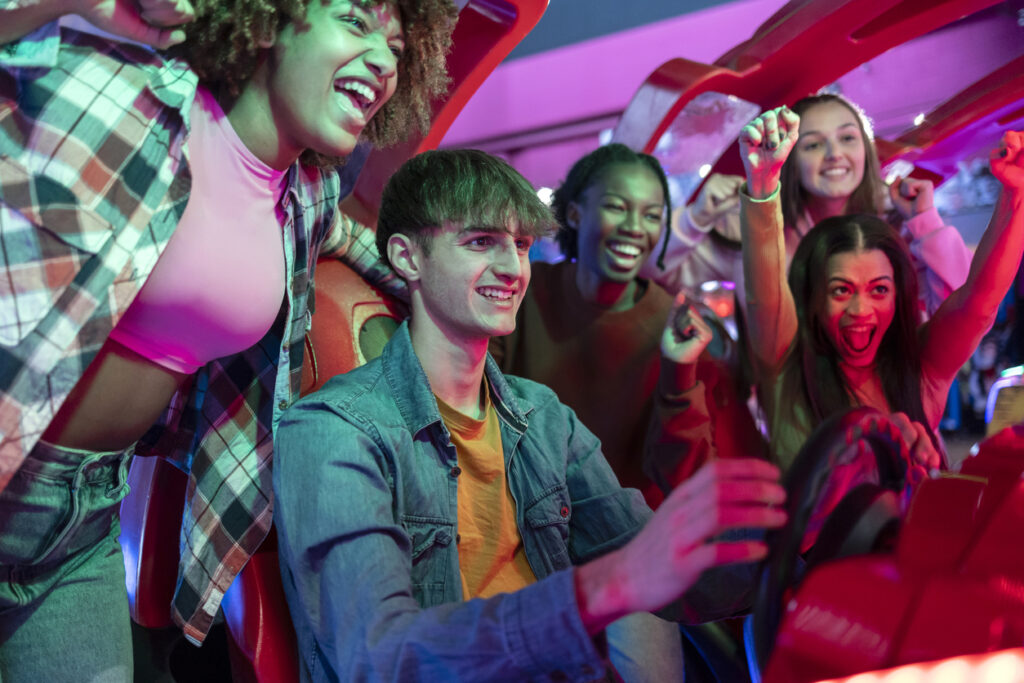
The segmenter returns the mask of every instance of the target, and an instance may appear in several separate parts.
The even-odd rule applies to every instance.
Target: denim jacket
[[[274,474],[275,512],[285,590],[298,635],[305,680],[595,680],[604,677],[603,657],[583,627],[576,602],[571,568],[619,547],[633,537],[651,514],[637,491],[622,489],[601,453],[599,441],[547,387],[502,373],[488,356],[485,371],[499,421],[509,487],[516,504],[517,524],[537,582],[515,593],[463,601],[459,571],[456,455],[426,376],[413,350],[407,324],[402,324],[378,359],[333,380],[286,411],[277,432]]]

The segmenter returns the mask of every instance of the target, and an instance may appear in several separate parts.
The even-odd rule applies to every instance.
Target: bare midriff
[[[191,381],[193,375],[175,372],[143,357],[112,340],[108,340],[72,391],[42,436],[42,440],[66,447],[94,451],[117,451],[128,447],[140,439],[166,409],[175,393]]]

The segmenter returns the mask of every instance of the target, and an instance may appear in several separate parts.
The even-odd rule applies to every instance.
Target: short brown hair
[[[427,151],[407,160],[389,180],[382,195],[376,234],[377,249],[388,264],[387,245],[391,236],[399,233],[407,235],[428,252],[430,240],[445,223],[461,226],[504,227],[515,222],[521,234],[538,237],[550,234],[556,225],[550,209],[541,201],[528,181],[505,161],[476,149]]]

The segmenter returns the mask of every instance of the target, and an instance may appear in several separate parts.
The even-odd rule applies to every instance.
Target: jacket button
[[[560,513],[563,518],[567,518],[569,515],[569,508],[566,506],[562,506],[560,510]]]
[[[283,400],[279,401],[278,406],[280,410],[284,410],[288,408],[288,403],[286,400]]]
[[[461,468],[457,465],[456,465],[451,468],[450,473],[450,474],[453,478],[457,478],[461,473]]]
[[[455,541],[457,545],[461,543],[461,536],[460,534],[456,534]]]

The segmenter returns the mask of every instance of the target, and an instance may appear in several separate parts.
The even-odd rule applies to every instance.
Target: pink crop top
[[[256,158],[238,137],[212,94],[200,85],[190,111],[191,129],[188,146],[192,185],[190,196],[181,220],[144,286],[110,335],[112,339],[148,359],[175,372],[193,373],[211,360],[245,350],[260,340],[269,330],[281,308],[285,292],[285,267],[282,230],[284,215],[279,202],[286,185],[286,172],[272,169]]]

